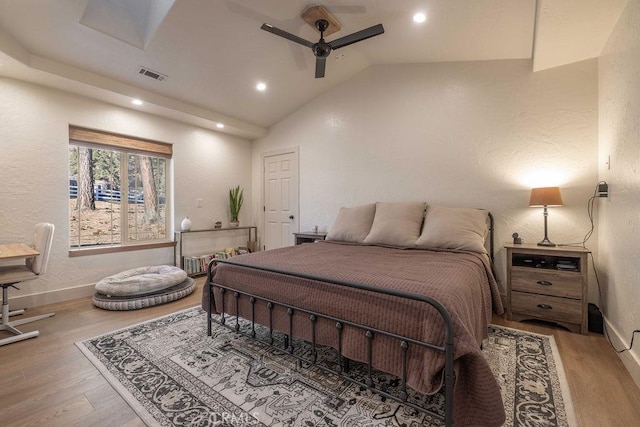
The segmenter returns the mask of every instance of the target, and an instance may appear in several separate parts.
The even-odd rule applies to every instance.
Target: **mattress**
[[[437,300],[445,307],[453,320],[455,345],[454,364],[456,375],[454,414],[456,424],[477,425],[500,425],[505,416],[499,389],[487,362],[481,352],[480,344],[487,335],[487,328],[493,312],[502,313],[503,309],[497,285],[488,258],[482,254],[444,250],[415,249],[329,242],[309,244],[254,253],[235,257],[232,262],[295,272],[299,274],[359,283],[428,296]],[[422,341],[442,344],[444,339],[443,320],[437,311],[426,303],[362,290],[342,287],[316,280],[286,276],[275,273],[250,269],[239,265],[219,264],[213,271],[212,282],[296,307],[380,329]],[[445,354],[411,345],[408,352],[407,384],[422,393],[435,393],[441,386]],[[402,367],[401,355],[396,341],[383,336],[375,336],[373,364],[377,369],[400,376]],[[362,330],[345,327],[343,333],[343,356],[365,362],[367,357]],[[335,321],[318,321],[315,340],[320,344],[336,346]],[[311,340],[311,323],[303,310],[294,310],[294,335]],[[284,307],[275,307],[273,320],[275,329],[288,333],[289,320]],[[269,316],[265,305],[255,307],[255,318],[258,323],[267,324]],[[246,297],[239,302],[239,316],[251,318],[251,305]],[[225,313],[235,314],[235,302],[232,291],[225,296]],[[221,295],[218,289],[214,295],[214,309],[219,312],[222,306]]]

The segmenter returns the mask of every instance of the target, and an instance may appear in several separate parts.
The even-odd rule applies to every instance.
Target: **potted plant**
[[[239,226],[238,216],[244,200],[243,197],[243,189],[239,186],[229,189],[229,195],[230,211],[231,217],[230,226],[235,227]]]

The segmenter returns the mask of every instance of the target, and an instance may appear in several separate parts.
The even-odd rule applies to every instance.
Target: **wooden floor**
[[[40,337],[0,347],[0,426],[140,426],[145,425],[75,346],[75,342],[199,304],[203,278],[199,278],[197,290],[191,296],[169,304],[136,311],[114,312],[94,308],[89,297],[29,310],[26,316],[55,311],[55,317],[22,326],[23,331],[40,330]],[[602,335],[592,334],[585,336],[546,326],[512,322],[496,317],[494,323],[555,336],[570,386],[577,419],[580,426],[640,426],[640,391]]]

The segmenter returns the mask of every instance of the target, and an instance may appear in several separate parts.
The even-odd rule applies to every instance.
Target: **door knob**
[[[289,215],[289,219],[293,220],[294,219],[294,215]]]

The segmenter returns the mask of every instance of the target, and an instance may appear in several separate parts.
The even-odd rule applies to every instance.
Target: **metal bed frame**
[[[220,324],[246,336],[256,339],[255,304],[266,304],[269,320],[269,335],[268,341],[258,340],[273,348],[287,351],[289,355],[302,362],[310,363],[319,368],[361,386],[369,389],[378,394],[430,415],[444,422],[446,426],[453,426],[454,350],[454,335],[452,319],[444,306],[436,300],[428,296],[358,283],[331,279],[319,276],[299,273],[266,267],[249,265],[231,260],[215,259],[210,262],[207,271],[207,280],[206,284],[209,288],[209,297],[207,305],[207,335],[212,335],[214,289],[218,288],[222,294],[219,321]],[[227,286],[217,284],[212,281],[212,269],[218,263],[226,264],[293,277],[328,283],[338,286],[357,289],[404,298],[425,303],[435,308],[442,318],[445,331],[445,338],[442,344],[426,342],[402,336],[389,332],[292,305],[285,304]],[[407,384],[407,354],[410,344],[445,353],[445,359],[443,387],[445,398],[444,416],[408,401]],[[373,339],[374,335],[384,335],[397,341],[402,361],[401,391],[397,396],[376,387],[372,375],[372,363]],[[367,357],[366,367],[368,373],[365,383],[348,375],[349,367],[349,359],[342,354],[342,331],[346,325],[363,331],[362,335]],[[338,362],[336,369],[317,363],[316,338],[316,323],[320,317],[335,322],[336,334],[336,344],[333,348],[337,350]],[[311,326],[311,359],[294,354],[293,325],[295,312],[303,313],[307,316]],[[241,332],[239,318],[239,298],[248,298],[251,305],[250,333]],[[275,331],[273,327],[273,309],[277,306],[284,307],[288,316],[288,333]],[[490,237],[489,242],[491,264],[493,268],[494,239],[494,221],[492,214],[488,212]],[[227,311],[225,305],[225,292],[233,292],[235,314]],[[274,332],[284,335],[281,346],[276,343]],[[228,325],[227,321],[234,318],[236,322]]]

